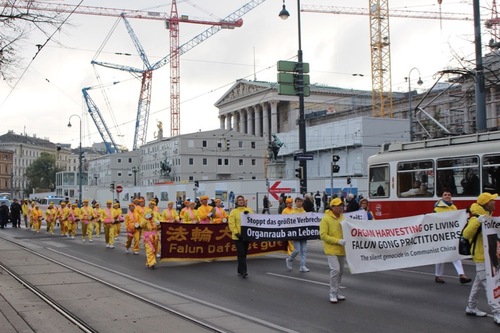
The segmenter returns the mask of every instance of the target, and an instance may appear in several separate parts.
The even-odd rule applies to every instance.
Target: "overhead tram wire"
[[[83,2],[85,0],[81,0],[75,7],[72,12],[70,12],[67,16],[61,23],[54,31],[40,47],[38,47],[37,51],[26,67],[23,71],[21,75],[14,85],[11,88],[11,89],[5,98],[0,105],[0,108],[4,105],[11,95],[19,83],[21,81],[35,59],[43,48],[62,27],[73,14],[80,6]]]

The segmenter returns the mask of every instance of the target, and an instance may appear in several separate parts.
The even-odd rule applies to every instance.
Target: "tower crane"
[[[397,17],[427,19],[454,20],[466,20],[473,21],[472,15],[461,13],[447,13],[427,11],[389,10],[389,0],[369,0],[369,4],[368,8],[355,8],[309,5],[302,5],[300,10],[304,12],[359,15],[369,15],[370,19],[370,38],[372,81],[372,116],[377,117],[392,117],[392,91],[390,45],[390,40],[389,17]]]
[[[106,152],[109,154],[120,152],[120,151],[111,134],[103,118],[101,113],[93,100],[87,91],[93,88],[87,87],[82,89],[83,96],[87,106],[88,111],[97,128],[100,135],[106,148]]]
[[[170,123],[171,127],[170,136],[179,136],[180,128],[180,56],[222,29],[232,29],[242,26],[243,22],[241,17],[265,1],[266,0],[252,0],[221,20],[216,22],[205,20],[193,20],[185,15],[178,16],[176,0],[172,0],[171,11],[169,16],[165,13],[148,11],[128,10],[90,6],[78,6],[28,0],[19,0],[13,3],[0,0],[0,6],[23,8],[33,10],[104,16],[165,21],[170,31],[170,54],[154,64],[151,68],[132,72],[142,75],[141,91],[136,122],[136,133],[134,137],[134,150],[138,145],[138,139],[145,140],[146,136],[149,112],[152,75],[152,71],[170,63],[171,82],[170,87]],[[179,23],[190,23],[206,25],[212,26],[179,47]],[[97,63],[102,66],[131,71],[130,67],[104,63]]]

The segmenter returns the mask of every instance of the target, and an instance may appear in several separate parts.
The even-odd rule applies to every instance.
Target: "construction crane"
[[[500,46],[498,27],[500,23],[500,18],[499,18],[496,4],[496,0],[492,0],[491,18],[485,21],[485,27],[490,30],[491,36],[489,43],[490,48],[498,49]]]
[[[82,89],[82,93],[87,106],[88,111],[97,128],[100,135],[106,148],[106,152],[109,154],[120,152],[120,150],[115,142],[111,133],[104,120],[101,113],[93,100],[87,91],[93,88],[87,87]]]
[[[170,17],[166,13],[147,11],[125,10],[110,8],[87,6],[77,6],[26,0],[19,0],[15,2],[15,7],[33,10],[92,15],[133,18],[137,19],[160,20],[165,21],[170,31],[170,54],[152,65],[151,71],[170,63],[171,82],[170,87],[170,113],[171,137],[179,135],[180,131],[180,56],[222,29],[231,29],[242,26],[243,22],[241,17],[265,1],[266,0],[256,0],[250,1],[234,12],[217,22],[206,20],[193,20],[185,15],[178,16],[176,0],[172,0]],[[142,78],[141,88],[136,125],[136,134],[134,138],[134,147],[138,146],[137,139],[145,140],[148,119],[144,110],[149,110],[152,74],[147,70],[141,70]],[[186,43],[179,47],[179,23],[191,23],[212,26],[196,36]],[[118,65],[99,63],[99,65],[120,69]],[[14,4],[0,0],[0,4],[12,8]],[[126,70],[124,65],[123,70]]]
[[[369,0],[369,4],[368,8],[353,8],[328,6],[302,5],[300,10],[304,12],[338,14],[361,15],[369,15],[370,19],[370,38],[372,81],[372,116],[377,117],[393,117],[392,108],[392,84],[391,73],[390,40],[389,17],[395,17],[429,19],[452,20],[467,20],[472,22],[473,18],[471,14],[457,13],[447,13],[427,11],[389,10],[389,0]]]

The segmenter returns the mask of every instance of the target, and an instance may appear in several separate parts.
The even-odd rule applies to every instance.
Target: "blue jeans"
[[[307,254],[307,240],[293,240],[294,250],[290,256],[289,260],[291,263],[300,252],[300,265],[301,267],[305,267]]]

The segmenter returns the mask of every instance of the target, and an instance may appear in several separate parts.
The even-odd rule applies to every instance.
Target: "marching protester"
[[[199,222],[203,224],[208,224],[212,222],[212,213],[213,207],[209,205],[208,204],[209,197],[205,195],[202,195],[200,199],[201,202],[199,207],[195,210],[197,210]]]
[[[306,267],[307,247],[307,240],[293,240],[293,250],[290,256],[286,260],[286,266],[288,271],[291,271],[293,268],[293,262],[297,255],[300,254],[300,265],[299,272],[308,272],[311,270]],[[304,200],[300,196],[295,199],[295,205],[294,214],[300,214],[306,212],[303,207]]]
[[[477,308],[477,298],[480,291],[485,291],[487,287],[486,282],[486,270],[484,254],[483,239],[481,228],[481,216],[492,216],[495,209],[495,201],[499,194],[492,194],[485,192],[478,196],[476,202],[471,205],[470,210],[472,216],[469,220],[463,232],[463,236],[471,243],[471,248],[472,258],[476,266],[476,275],[470,293],[467,306],[465,311],[467,315],[481,317],[486,317],[487,313],[482,311]],[[496,301],[488,302],[493,314],[493,319],[496,324],[500,325],[500,306]]]
[[[77,203],[76,202],[72,204],[71,203],[71,208],[69,209],[67,221],[68,230],[68,234],[67,234],[71,239],[75,239],[76,231],[78,227],[78,223],[81,219],[81,215],[80,210]]]
[[[7,223],[9,216],[9,207],[7,206],[5,201],[2,201],[1,205],[0,203],[0,229],[4,229],[7,225]]]
[[[107,200],[106,203],[106,208],[104,208],[102,217],[104,224],[104,230],[106,247],[112,249],[114,248],[115,232],[116,228],[114,226],[114,211],[112,207],[113,202],[111,200]]]
[[[140,218],[138,214],[135,210],[136,207],[134,203],[129,203],[129,212],[125,216],[125,226],[127,234],[127,239],[125,245],[126,249],[126,253],[128,253],[133,241],[133,254],[138,255],[139,253],[140,238],[141,234],[140,229]]]
[[[281,214],[294,214],[293,202],[293,198],[286,198],[285,201],[285,207],[281,212]],[[293,241],[289,240],[288,243],[287,250],[288,256],[291,256],[294,250],[294,245]],[[292,270],[292,265],[290,261],[289,262],[289,257],[287,257],[285,261],[287,270],[290,271]]]
[[[215,206],[213,209],[213,213],[212,220],[214,224],[226,223],[228,222],[228,218],[229,216],[225,210],[222,206],[222,202],[221,199],[216,198],[218,199],[215,199]]]
[[[329,299],[331,303],[336,303],[340,300],[344,300],[347,298],[339,293],[339,288],[343,273],[346,253],[344,248],[346,241],[344,241],[341,223],[344,218],[343,213],[343,201],[339,198],[335,198],[330,201],[330,210],[327,210],[320,222],[320,237],[323,242],[324,247],[324,251],[327,257],[330,270],[330,288]]]
[[[83,205],[80,209],[81,213],[82,231],[82,241],[85,242],[87,236],[89,242],[93,242],[92,236],[94,220],[96,219],[96,215],[94,210],[93,208],[89,206],[89,202],[88,198],[83,200]]]
[[[170,201],[168,204],[167,208],[162,212],[161,217],[161,222],[171,223],[178,222],[179,222],[179,217],[176,209],[173,207],[174,203],[173,201]]]
[[[229,227],[232,234],[232,238],[236,248],[237,252],[238,263],[237,270],[239,277],[245,278],[248,276],[246,259],[249,245],[249,241],[243,240],[241,233],[241,214],[244,213],[248,214],[253,214],[252,209],[246,206],[246,201],[243,195],[239,195],[236,197],[235,208],[231,210],[229,217]]]
[[[115,236],[115,240],[117,239],[120,233],[122,223],[124,220],[121,208],[120,209],[120,204],[115,202],[113,205],[113,209],[114,215],[113,214],[114,220]]]
[[[361,211],[361,209],[366,211],[368,221],[369,220],[374,220],[374,216],[372,212],[369,210],[368,205],[368,199],[364,198],[363,198],[359,201],[360,209]]]
[[[158,243],[157,226],[160,222],[159,221],[159,214],[154,211],[155,202],[151,200],[150,204],[150,208],[145,210],[145,215],[140,224],[142,230],[143,240],[144,245],[146,254],[146,266],[154,270],[156,266],[156,254],[158,250]]]
[[[68,234],[68,224],[67,220],[69,215],[69,206],[68,208],[66,202],[62,201],[60,204],[60,208],[58,210],[58,218],[60,227],[61,235],[62,236],[67,236]]]
[[[29,210],[29,206],[28,199],[24,199],[23,202],[22,206],[21,207],[26,230],[29,226],[28,221]]]
[[[196,202],[194,201],[188,203],[187,207],[185,207],[184,212],[183,218],[182,222],[185,223],[191,224],[196,224],[200,222],[198,213],[196,209],[195,210]]]
[[[155,226],[154,230],[156,233],[156,238],[149,238],[151,241],[154,247],[154,253],[158,258],[160,257],[159,246],[159,238],[161,233],[160,224],[161,216],[156,205],[156,201],[152,199],[149,203],[148,207],[145,211],[145,215],[147,219],[151,219],[155,222]],[[146,247],[146,242],[145,245]]]
[[[93,204],[95,216],[96,216],[94,222],[94,228],[96,237],[99,238],[102,231],[102,228],[103,210],[100,206],[100,204],[94,200],[94,204]]]
[[[32,211],[32,221],[33,219],[32,226],[33,228],[36,233],[39,233],[40,231],[43,218],[43,213],[40,209],[38,205],[35,204],[34,208]]]
[[[49,234],[52,235],[54,234],[54,230],[55,224],[57,219],[58,211],[54,206],[54,202],[50,202],[48,208],[45,213],[45,220],[47,225],[47,229],[46,229]]]
[[[457,207],[453,204],[451,191],[448,189],[443,189],[442,198],[435,203],[434,208],[435,213],[451,211],[457,210]],[[454,260],[453,264],[458,275],[460,283],[463,284],[470,283],[472,280],[465,275],[461,260]],[[435,264],[435,283],[445,283],[444,279],[442,278],[444,273],[444,263]]]

